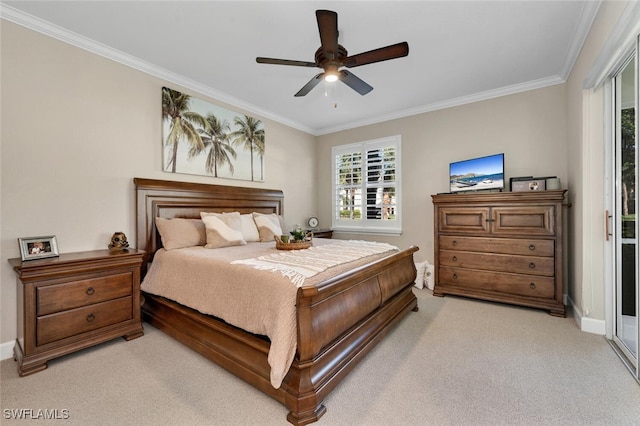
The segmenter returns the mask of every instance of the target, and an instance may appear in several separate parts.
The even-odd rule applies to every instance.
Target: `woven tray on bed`
[[[313,235],[310,231],[306,236],[306,239],[303,241],[291,241],[284,243],[279,236],[273,236],[276,243],[276,248],[279,250],[293,250],[306,249],[312,246],[312,241]]]

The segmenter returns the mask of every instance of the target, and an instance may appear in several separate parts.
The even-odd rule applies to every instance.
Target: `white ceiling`
[[[326,2],[306,1],[76,1],[2,1],[1,17],[166,79],[171,82],[310,133],[316,135],[564,82],[569,74],[599,7],[600,1],[343,1]],[[410,48],[408,57],[352,68],[353,73],[375,88],[364,97],[339,82],[330,87],[328,97],[322,82],[305,97],[295,98],[294,94],[321,69],[259,64],[254,59],[261,56],[314,62],[314,53],[320,45],[315,9],[328,9],[338,12],[339,41],[351,55],[407,40]]]

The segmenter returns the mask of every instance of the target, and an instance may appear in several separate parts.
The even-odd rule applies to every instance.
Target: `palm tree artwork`
[[[254,168],[253,162],[254,150],[261,160],[261,164],[264,154],[264,139],[265,133],[262,127],[262,122],[244,114],[243,118],[235,117],[234,123],[240,128],[232,133],[233,141],[233,145],[239,145],[250,151],[251,155],[251,180],[254,181],[254,176],[253,172]],[[263,180],[263,170],[261,165],[261,180]]]
[[[177,91],[164,87],[162,91],[163,123],[163,145],[164,171],[172,173],[183,173],[223,178],[239,179],[264,182],[265,129],[262,121],[246,114],[241,114]]]
[[[207,173],[211,174],[215,177],[219,177],[218,172],[218,167],[226,164],[232,176],[234,172],[233,160],[237,159],[237,154],[233,147],[229,144],[229,137],[230,127],[228,121],[219,119],[212,113],[207,115],[206,119],[209,124],[210,130],[200,129],[200,131],[205,147],[208,151],[205,167]]]
[[[165,145],[170,148],[170,154],[165,169],[171,168],[171,172],[176,173],[176,163],[180,142],[185,141],[189,148],[188,157],[192,158],[200,153],[204,148],[203,142],[197,130],[196,126],[207,127],[208,124],[200,114],[189,110],[189,105],[191,101],[191,96],[168,88],[163,87],[162,92],[162,105],[163,121],[170,123],[169,131],[165,138]]]

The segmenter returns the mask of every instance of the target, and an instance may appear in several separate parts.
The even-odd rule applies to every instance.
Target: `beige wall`
[[[575,314],[582,327],[597,331],[604,332],[605,310],[605,286],[606,282],[604,269],[605,255],[605,169],[604,160],[605,156],[604,133],[604,94],[602,89],[595,91],[583,90],[583,82],[626,6],[628,2],[603,2],[579,57],[566,84],[568,104],[568,147],[570,154],[568,166],[570,195],[573,206],[570,210],[569,225],[569,249],[570,261],[569,280],[571,284],[569,294],[576,309]]]
[[[1,89],[2,96],[0,238],[0,341],[3,352],[12,345],[16,329],[15,278],[5,259],[19,256],[17,237],[56,234],[62,252],[105,248],[113,231],[123,231],[132,237],[135,230],[132,176],[284,189],[287,201],[285,208],[288,224],[303,223],[308,216],[317,214],[323,227],[331,224],[330,150],[333,145],[356,142],[397,134],[402,136],[403,235],[396,237],[372,237],[402,246],[419,245],[416,260],[433,260],[433,218],[430,194],[448,191],[448,166],[450,162],[504,151],[507,177],[527,175],[558,175],[569,190],[573,207],[568,210],[568,292],[579,311],[587,311],[592,319],[604,321],[604,273],[602,265],[603,158],[602,93],[582,93],[582,81],[627,3],[605,1],[567,84],[554,86],[317,137],[264,119],[267,133],[266,180],[263,184],[163,173],[161,163],[160,87],[179,87],[4,21],[1,27]],[[298,165],[295,180],[287,179],[286,164],[293,157]]]
[[[317,210],[312,182],[315,178],[315,137],[263,118],[267,136],[265,165],[266,181],[262,183],[171,174],[162,172],[161,133],[161,86],[181,88],[119,64],[2,20],[1,31],[1,87],[2,91],[1,170],[1,254],[0,259],[1,285],[0,342],[4,351],[11,346],[16,334],[15,276],[6,259],[19,256],[17,237],[56,235],[61,253],[106,248],[114,231],[123,231],[131,238],[135,237],[133,177],[137,177],[283,189],[286,197],[285,216],[290,224],[302,223]],[[296,158],[296,180],[288,179],[286,161]]]
[[[505,153],[505,170],[507,186],[509,177],[518,176],[558,176],[565,185],[567,180],[566,117],[566,96],[564,84],[550,87],[400,119],[318,137],[318,208],[320,223],[331,225],[331,198],[330,155],[332,146],[368,140],[398,134],[402,136],[402,180],[403,234],[399,236],[383,236],[377,235],[366,238],[386,241],[404,247],[415,245],[421,247],[415,259],[433,261],[433,207],[430,195],[448,191],[449,162],[499,153]],[[353,236],[336,234],[337,238]]]
[[[568,188],[571,207],[566,210],[566,228],[567,250],[565,292],[575,309],[576,319],[583,330],[600,333],[605,330],[605,246],[604,231],[605,193],[603,120],[604,116],[603,90],[587,91],[582,90],[583,82],[628,3],[623,0],[603,3],[573,70],[566,84],[522,93],[318,137],[318,165],[329,164],[331,146],[398,134],[402,135],[404,231],[400,237],[371,237],[404,246],[418,245],[421,249],[415,258],[433,260],[433,218],[430,194],[447,191],[448,162],[504,151],[506,177],[529,175],[559,175],[563,188]],[[330,223],[331,185],[329,168],[318,167],[318,203],[321,222]]]

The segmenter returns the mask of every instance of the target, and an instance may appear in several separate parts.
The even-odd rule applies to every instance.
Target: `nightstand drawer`
[[[131,272],[117,274],[47,286],[42,286],[37,288],[37,315],[40,316],[119,298],[132,295],[133,277]]]
[[[129,320],[133,318],[132,299],[130,296],[119,299],[61,312],[52,314],[37,318],[37,344],[38,346],[96,329]]]

